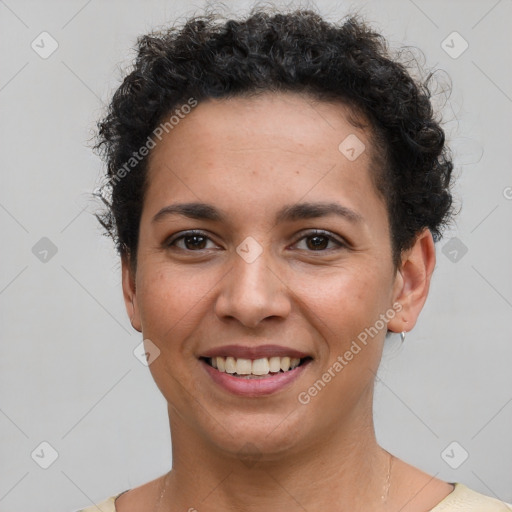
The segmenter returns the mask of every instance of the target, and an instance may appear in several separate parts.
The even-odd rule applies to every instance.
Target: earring
[[[402,344],[404,342],[406,334],[406,331],[402,331],[400,334]]]

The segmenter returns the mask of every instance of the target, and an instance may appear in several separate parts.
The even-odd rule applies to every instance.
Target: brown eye
[[[183,237],[183,242],[186,248],[190,250],[200,249],[204,249],[206,245],[207,238],[201,235],[189,235],[191,236],[187,236]]]
[[[330,241],[328,237],[321,235],[313,235],[315,236],[311,236],[307,237],[307,241],[306,244],[309,249],[314,250],[321,250],[326,249]]]
[[[197,251],[215,248],[217,247],[209,237],[204,234],[200,232],[188,232],[175,237],[170,240],[166,243],[167,247],[176,247],[183,250],[188,251]]]
[[[329,251],[337,249],[342,249],[346,247],[345,243],[333,234],[326,232],[316,230],[305,235],[296,242],[295,247],[299,249],[311,252],[313,251],[318,252]]]

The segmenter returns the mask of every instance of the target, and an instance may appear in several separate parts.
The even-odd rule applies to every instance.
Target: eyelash
[[[336,244],[338,249],[347,248],[347,244],[343,241],[339,239],[329,232],[324,230],[315,229],[308,232],[298,239],[293,245],[294,245],[303,240],[317,236],[320,237],[327,238],[328,242],[332,242]],[[176,247],[175,243],[188,237],[195,236],[205,237],[209,241],[213,240],[204,232],[197,230],[191,230],[182,233],[177,236],[172,237],[165,242],[165,246],[169,248]],[[190,252],[199,252],[207,249],[192,250],[190,249],[180,247],[180,249]],[[331,249],[309,250],[307,252],[326,252],[334,249],[330,248]]]

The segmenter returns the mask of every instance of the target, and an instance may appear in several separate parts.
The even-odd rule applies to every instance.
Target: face
[[[142,330],[148,352],[158,355],[150,365],[153,377],[169,404],[171,426],[202,444],[234,455],[248,442],[261,455],[271,458],[285,452],[313,447],[342,424],[353,430],[367,427],[371,417],[373,383],[379,362],[386,330],[408,310],[397,306],[406,288],[403,275],[393,268],[389,224],[384,201],[375,189],[370,173],[372,148],[369,133],[355,128],[347,119],[347,107],[289,93],[202,102],[160,141],[150,155],[135,274],[123,263],[123,284],[126,303],[134,325]],[[348,147],[339,145],[350,136]],[[353,159],[363,143],[365,150]],[[416,318],[408,311],[410,323]]]

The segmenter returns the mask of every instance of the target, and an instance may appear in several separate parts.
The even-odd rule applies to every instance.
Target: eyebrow
[[[364,220],[361,214],[336,202],[305,202],[284,207],[277,213],[276,218],[277,223],[289,221],[293,221],[316,218],[331,215],[336,215],[344,218],[353,223],[359,223]]]
[[[360,223],[364,220],[361,214],[336,202],[304,202],[283,207],[276,215],[276,223],[288,222],[316,218],[331,215],[336,215],[344,218],[353,223]],[[180,215],[189,218],[199,220],[222,221],[226,220],[228,216],[220,210],[206,203],[194,202],[189,203],[178,203],[169,205],[162,208],[153,218],[153,222],[158,222],[171,215]]]
[[[219,210],[212,206],[205,203],[192,202],[194,203],[180,203],[169,205],[161,209],[153,218],[153,222],[158,222],[170,215],[179,215],[194,219],[203,220],[222,221],[226,217]]]

